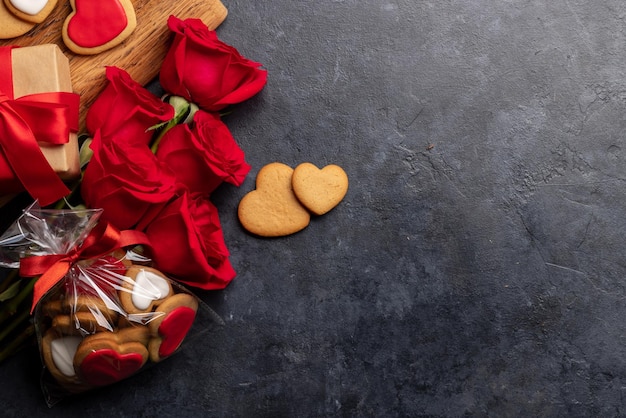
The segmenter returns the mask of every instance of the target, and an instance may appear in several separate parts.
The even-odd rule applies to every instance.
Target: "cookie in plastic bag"
[[[44,210],[32,205],[0,239],[0,264],[16,266],[15,260],[19,261],[20,272],[30,276],[40,275],[34,290],[34,322],[43,365],[42,386],[49,406],[68,396],[118,382],[169,357],[179,350],[184,341],[207,330],[213,325],[222,323],[221,319],[193,294],[161,272],[151,266],[151,260],[135,249],[145,250],[149,245],[144,236],[136,231],[117,231],[97,222],[101,211],[88,210],[83,211]],[[198,322],[199,314],[206,315]]]

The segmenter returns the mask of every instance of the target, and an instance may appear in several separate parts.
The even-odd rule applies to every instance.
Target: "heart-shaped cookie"
[[[153,362],[157,362],[171,355],[179,348],[194,322],[198,306],[197,300],[191,295],[183,293],[179,293],[170,297],[160,305],[156,313],[158,316],[148,324],[150,331],[153,336],[148,345],[150,358]]]
[[[166,298],[173,294],[173,290],[169,279],[158,270],[144,266],[137,265],[129,268],[125,274],[126,277],[119,292],[119,296],[122,307],[128,314],[143,313],[152,311],[154,307],[159,305]]]
[[[25,21],[33,23],[41,23],[50,15],[57,3],[57,0],[4,0],[7,9],[19,18]]]
[[[292,189],[292,175],[294,170],[286,164],[275,162],[263,167],[259,172],[256,179],[256,189],[245,195],[240,202],[238,208],[238,217],[243,227],[250,232],[259,236],[272,237],[290,235],[303,229],[310,223],[310,214],[299,202]]]
[[[335,207],[342,201],[346,194],[348,189],[348,176],[342,168],[334,164],[328,165],[321,169],[311,163],[306,162],[298,165],[294,170],[292,177],[292,185],[293,191],[300,203],[313,213],[317,215],[322,215],[328,212]]]
[[[121,347],[100,348],[90,353],[82,360],[81,369],[81,373],[86,383],[95,386],[102,386],[114,383],[124,379],[134,374],[143,367],[146,361],[147,355],[140,352],[147,349],[135,343],[133,344],[127,344]]]
[[[91,55],[99,53],[114,47],[126,39],[134,30],[136,26],[136,15],[132,2],[128,0],[100,0],[96,1],[86,0],[70,0],[72,11],[65,19],[62,30],[63,41],[69,49],[78,54]]]
[[[78,376],[89,385],[102,386],[119,381],[132,375],[144,366],[149,357],[147,346],[149,335],[146,327],[139,326],[130,328],[125,328],[115,332],[101,332],[88,336],[79,344],[74,357],[73,364]]]
[[[31,22],[21,19],[11,12],[7,6],[5,0],[0,3],[0,22],[3,22],[0,26],[0,39],[11,39],[22,35],[26,33],[36,26],[36,23]]]
[[[24,13],[31,15],[35,15],[41,12],[45,7],[48,3],[48,0],[4,0],[9,2],[11,6],[15,7],[18,10]]]
[[[42,352],[42,356],[47,369],[55,380],[63,386],[77,386],[81,383],[73,366],[73,359],[78,346],[83,338],[79,336],[67,336],[60,334],[53,330],[48,330],[44,335],[41,341]]]
[[[64,337],[53,339],[50,343],[50,353],[52,361],[50,364],[53,364],[64,376],[71,377],[75,376],[75,371],[73,367],[73,358],[76,352],[76,350],[82,339],[81,337],[73,336]]]

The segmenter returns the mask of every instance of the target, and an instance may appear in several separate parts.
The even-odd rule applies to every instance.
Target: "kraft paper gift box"
[[[16,47],[10,49],[11,73],[7,76],[6,71],[0,71],[5,83],[8,77],[12,78],[13,99],[17,100],[31,94],[61,92],[73,93],[68,59],[62,52],[58,46],[53,44],[45,44],[28,47]],[[68,142],[64,144],[54,144],[38,141],[39,148],[53,172],[62,180],[66,181],[78,178],[80,174],[79,153],[77,135],[75,131],[69,131],[68,136]],[[0,196],[23,191],[24,187],[7,161],[5,155],[0,152]],[[7,55],[4,55],[0,66],[8,65]]]

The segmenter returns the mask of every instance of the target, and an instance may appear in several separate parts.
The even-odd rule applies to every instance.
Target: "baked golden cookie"
[[[84,335],[107,330],[115,329],[120,310],[116,301],[108,302],[116,308],[109,308],[105,302],[99,297],[92,295],[81,295],[76,297],[58,296],[44,301],[41,305],[40,313],[45,318],[48,325],[62,335]]]
[[[321,169],[311,163],[305,162],[297,166],[294,170],[292,177],[292,186],[294,193],[302,205],[304,205],[308,210],[317,215],[322,215],[328,212],[340,203],[346,195],[348,188],[348,176],[342,168],[334,164],[328,165]]]
[[[125,312],[129,314],[133,314],[151,312],[163,302],[167,298],[173,294],[173,289],[169,279],[161,272],[153,268],[142,266],[131,266],[124,275],[129,279],[124,281],[119,292],[119,297],[121,305]]]
[[[294,170],[287,165],[277,162],[273,162],[261,168],[256,179],[256,189],[245,195],[240,202],[238,208],[238,217],[243,227],[248,231],[259,236],[270,237],[286,236],[297,232],[307,227],[310,221],[310,214],[299,202],[292,189],[292,175]]]
[[[57,3],[57,0],[4,0],[4,4],[9,11],[21,20],[37,24],[43,22],[50,14],[54,9]]]
[[[81,295],[74,297],[65,297],[62,302],[63,312],[74,314],[81,312],[87,312],[93,315],[97,315],[100,321],[106,321],[112,324],[116,323],[119,312],[119,308],[115,302],[116,301],[109,301],[110,306],[102,299],[98,296],[92,295]]]
[[[116,382],[132,375],[141,369],[148,362],[149,355],[146,346],[149,339],[149,330],[144,326],[138,326],[121,329],[115,332],[101,332],[85,337],[77,347],[73,360],[73,366],[77,376],[83,381],[92,386],[102,386]]]
[[[64,302],[60,299],[54,299],[45,302],[42,306],[41,311],[43,315],[53,319],[57,315],[64,313]]]
[[[77,312],[64,315],[60,314],[53,317],[51,326],[62,334],[67,335],[87,335],[104,331],[113,331],[115,324],[99,315],[99,312],[95,311],[93,312]]]
[[[8,9],[4,1],[0,1],[0,39],[11,39],[23,35],[32,29],[37,24],[35,23],[26,21],[19,18]]]
[[[42,339],[42,356],[45,366],[56,381],[65,387],[79,389],[82,384],[81,380],[77,375],[73,365],[73,360],[78,346],[82,340],[82,336],[68,336],[60,333],[53,329],[49,329],[44,335]]]
[[[179,347],[189,331],[194,321],[198,306],[196,298],[189,294],[184,293],[180,293],[172,296],[162,302],[155,313],[155,318],[147,324],[152,337],[149,342],[148,347],[150,360],[154,362],[158,362],[174,353]]]
[[[118,45],[131,35],[137,24],[135,11],[131,0],[70,0],[72,11],[65,20],[62,29],[62,37],[65,44],[74,53],[82,55],[94,55],[110,49]]]

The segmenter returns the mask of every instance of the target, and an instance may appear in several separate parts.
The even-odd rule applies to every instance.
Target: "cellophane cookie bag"
[[[223,324],[219,316],[187,289],[151,266],[150,259],[142,254],[148,244],[142,234],[135,231],[119,231],[98,222],[102,210],[56,210],[40,209],[36,203],[28,208],[0,238],[0,265],[20,269],[20,275],[38,276],[33,295],[33,317],[43,368],[42,387],[47,404],[51,406],[69,396],[118,382],[162,361],[181,349],[193,339]]]

